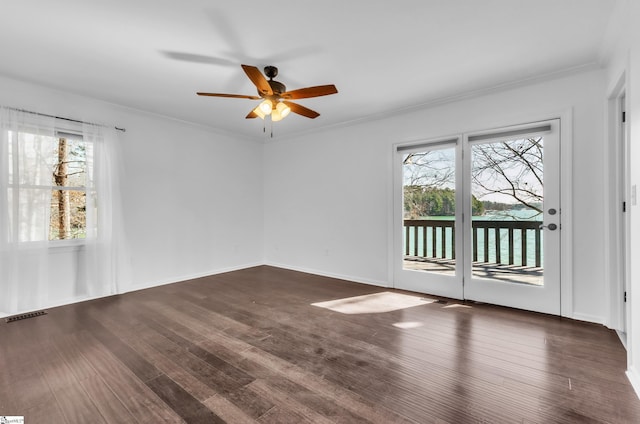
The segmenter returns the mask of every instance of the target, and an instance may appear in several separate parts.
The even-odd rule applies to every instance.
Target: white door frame
[[[605,145],[606,170],[605,197],[607,206],[605,210],[605,250],[608,254],[605,258],[605,274],[609,283],[608,298],[608,315],[606,325],[623,333],[627,331],[626,324],[628,320],[628,308],[624,303],[624,297],[630,266],[628,229],[630,228],[630,214],[621,212],[623,202],[626,202],[627,212],[631,206],[629,192],[630,181],[629,146],[628,126],[625,134],[622,130],[621,116],[624,109],[628,109],[624,103],[626,88],[626,76],[624,72],[610,91],[608,102],[608,141]]]
[[[562,145],[560,130],[560,119],[556,119],[501,128],[496,128],[476,133],[465,134],[463,147],[465,154],[463,167],[464,171],[464,188],[471,190],[472,146],[477,144],[492,143],[516,139],[521,136],[544,136],[546,141],[544,149],[544,179],[545,183],[544,196],[544,220],[541,224],[557,224],[556,230],[543,229],[544,259],[544,286],[538,286],[505,282],[499,280],[474,276],[472,259],[468,253],[472,244],[471,219],[465,220],[464,227],[465,240],[463,244],[467,250],[464,264],[465,298],[469,299],[557,315],[561,314],[561,283],[562,235],[564,218],[564,212],[561,195],[562,182],[560,174],[561,164],[560,150]],[[465,215],[471,217],[471,192],[464,192],[464,209]],[[557,209],[555,213],[549,214],[549,208]],[[470,141],[475,137],[479,141]]]
[[[510,116],[506,118],[498,118],[483,125],[468,129],[461,127],[458,133],[476,133],[479,129],[507,127],[516,123],[544,121],[560,118],[561,159],[561,202],[563,210],[563,226],[561,234],[561,253],[562,257],[561,278],[561,307],[560,316],[593,321],[593,317],[585,317],[575,314],[573,306],[573,197],[573,109],[570,107],[565,109],[540,111],[538,113]],[[397,223],[395,193],[396,193],[395,180],[390,177],[388,186],[389,200],[389,208],[388,233],[390,242],[388,246],[389,286],[396,287],[396,281],[394,275],[394,263],[397,248],[394,241],[397,231]],[[393,144],[390,153],[390,169],[393,175],[397,174],[396,164],[397,146],[411,144],[411,140]],[[423,140],[432,138],[427,135]]]

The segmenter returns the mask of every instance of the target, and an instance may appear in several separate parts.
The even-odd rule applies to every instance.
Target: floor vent
[[[38,311],[17,315],[5,318],[5,321],[8,323],[12,322],[31,318],[47,314],[47,311],[44,310]]]

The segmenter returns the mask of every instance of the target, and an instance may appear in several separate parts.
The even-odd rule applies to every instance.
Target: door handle
[[[546,225],[541,225],[540,224],[539,229],[543,230],[541,229],[547,228],[551,231],[553,231],[557,229],[558,228],[557,224],[553,223]]]

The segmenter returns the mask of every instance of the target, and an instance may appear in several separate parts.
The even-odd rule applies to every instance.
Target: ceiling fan
[[[271,116],[272,121],[279,121],[285,117],[291,112],[313,119],[317,118],[321,114],[306,107],[290,101],[300,99],[316,97],[334,94],[338,92],[337,88],[333,85],[326,85],[309,87],[288,91],[285,85],[273,79],[277,76],[278,72],[277,68],[273,66],[265,66],[264,73],[269,80],[266,79],[257,67],[243,64],[242,67],[248,77],[256,87],[258,92],[258,96],[234,94],[214,93],[197,92],[197,95],[204,96],[251,99],[252,100],[263,100],[256,108],[252,109],[246,117],[248,119],[259,117],[264,120],[266,116]]]

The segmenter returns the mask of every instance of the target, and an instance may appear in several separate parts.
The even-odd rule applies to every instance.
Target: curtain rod
[[[43,113],[31,111],[23,109],[8,107],[4,107],[7,109],[36,115],[41,116],[52,118],[68,121],[78,123],[93,125],[104,127],[110,127],[107,125],[100,124],[79,120],[57,116]],[[126,132],[127,129],[114,126],[115,130]]]

